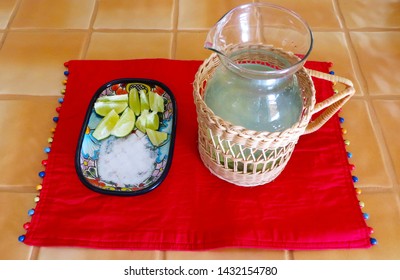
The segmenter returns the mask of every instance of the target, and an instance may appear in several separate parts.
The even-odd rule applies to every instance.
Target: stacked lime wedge
[[[101,116],[106,116],[109,112],[113,110],[118,114],[122,113],[128,106],[128,96],[126,95],[116,95],[112,96],[105,96],[99,97],[94,105],[95,112]]]
[[[141,90],[139,91],[140,99],[140,104],[141,112],[143,112],[145,110],[149,110],[150,108],[148,97],[148,95],[145,90]]]
[[[148,136],[150,141],[153,145],[157,147],[162,145],[167,139],[168,138],[168,134],[165,132],[157,131],[150,129],[146,129],[146,132]]]
[[[125,137],[131,133],[135,127],[148,136],[152,144],[157,147],[163,144],[168,138],[168,133],[158,131],[160,124],[160,118],[158,114],[164,113],[164,98],[158,94],[150,90],[138,89],[131,84],[126,88],[129,89],[128,94],[104,96],[98,98],[94,105],[94,109],[97,114],[103,117],[99,124],[93,132],[93,136],[98,140],[104,139],[112,135],[116,137]]]
[[[129,106],[133,111],[136,116],[139,116],[141,112],[141,107],[139,95],[138,91],[136,88],[132,88],[129,92]]]
[[[113,135],[117,137],[124,137],[130,134],[134,128],[135,124],[135,115],[132,109],[128,107],[127,107],[115,125],[111,132],[111,135]]]
[[[111,110],[100,122],[96,128],[93,133],[93,137],[94,137],[98,140],[102,140],[110,136],[113,129],[119,120],[119,115],[114,111],[116,110]]]
[[[149,103],[150,109],[154,112],[164,112],[164,101],[163,97],[151,91],[149,93]]]

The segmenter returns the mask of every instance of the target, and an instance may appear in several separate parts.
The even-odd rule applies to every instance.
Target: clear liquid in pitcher
[[[205,94],[205,101],[208,107],[218,116],[225,120],[230,122],[235,125],[239,125],[251,130],[261,131],[276,132],[282,131],[291,127],[299,121],[302,112],[303,106],[301,95],[301,90],[298,84],[296,75],[288,75],[279,77],[273,76],[268,78],[268,72],[273,72],[277,69],[258,63],[246,63],[238,64],[240,68],[243,68],[267,74],[265,78],[254,78],[244,77],[234,73],[228,68],[221,65],[216,69],[211,79],[207,82]]]

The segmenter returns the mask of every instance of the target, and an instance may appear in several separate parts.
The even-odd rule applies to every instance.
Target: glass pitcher
[[[301,91],[295,74],[304,64],[312,48],[313,40],[312,33],[308,25],[299,15],[285,8],[266,3],[252,3],[239,6],[231,10],[226,14],[212,27],[207,36],[205,47],[217,53],[221,63],[207,82],[204,99],[208,107],[218,116],[232,124],[242,126],[251,130],[273,132],[283,131],[293,126],[298,122],[303,109],[303,101],[301,97]]]

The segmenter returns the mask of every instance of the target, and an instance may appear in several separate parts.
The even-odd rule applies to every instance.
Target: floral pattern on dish
[[[169,89],[164,85],[158,82],[149,80],[125,79],[111,82],[100,88],[88,109],[87,116],[83,127],[77,152],[77,171],[83,183],[91,189],[102,193],[109,194],[134,195],[148,192],[158,186],[165,177],[170,165],[173,149],[176,117],[175,112],[175,101],[173,96]],[[159,126],[158,131],[168,134],[167,140],[158,146],[154,146],[145,133],[141,131],[136,127],[125,137],[126,139],[135,137],[145,142],[144,147],[154,153],[154,162],[148,164],[149,168],[146,178],[140,179],[140,182],[131,183],[126,181],[111,180],[102,175],[99,169],[104,170],[108,168],[99,168],[99,163],[101,163],[101,151],[104,151],[106,143],[117,145],[117,141],[125,141],[111,135],[107,140],[99,140],[94,137],[93,133],[101,121],[104,116],[97,114],[94,105],[99,98],[103,100],[108,97],[120,99],[114,96],[121,96],[121,100],[125,100],[124,95],[128,95],[132,87],[138,90],[151,91],[163,98],[164,106],[163,112],[156,112],[159,117]],[[128,165],[133,169],[126,168],[125,173],[135,169],[139,162],[135,162],[135,153],[131,153],[132,157],[120,163],[122,167]],[[118,173],[118,168],[114,168]]]

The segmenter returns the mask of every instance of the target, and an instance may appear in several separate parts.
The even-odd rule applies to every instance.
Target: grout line
[[[169,28],[168,29],[154,28],[145,29],[143,28],[136,29],[132,28],[126,29],[128,28],[118,28],[114,29],[108,28],[92,28],[90,29],[85,29],[85,31],[97,32],[108,33],[155,33],[173,33],[174,31],[173,29]]]
[[[396,27],[392,28],[386,27],[361,27],[359,28],[349,28],[350,31],[355,32],[363,32],[367,33],[378,32],[399,32],[400,30],[400,28]]]
[[[30,185],[0,185],[0,194],[1,192],[16,193],[33,194],[37,194],[38,193],[34,186]]]
[[[14,20],[19,9],[22,3],[22,0],[18,0],[16,3],[12,12],[9,19],[5,30],[10,30],[10,26]]]
[[[346,28],[345,23],[344,17],[343,16],[340,11],[340,6],[339,8],[338,0],[332,0],[332,4],[335,16],[339,23],[340,29],[343,30]]]
[[[344,33],[346,43],[350,58],[353,69],[355,73],[355,76],[363,92],[363,96],[367,96],[368,94],[368,88],[365,77],[362,73],[360,63],[359,65],[359,60],[355,50],[351,39],[350,32],[345,23],[345,20],[340,8],[340,6],[338,2],[338,0],[333,0],[333,4],[335,13],[337,17],[343,33]]]
[[[28,260],[38,260],[39,253],[40,251],[40,247],[35,246],[31,246],[30,249],[28,257]]]
[[[7,36],[8,36],[8,32],[10,31],[10,26],[14,20],[14,19],[16,16],[18,10],[21,5],[22,0],[18,0],[13,8],[12,12],[11,13],[5,28],[6,29],[2,30],[3,34],[2,38],[0,41],[0,49],[2,48]]]
[[[155,252],[155,260],[166,260],[166,253],[167,252],[158,250],[156,251]]]
[[[173,1],[172,19],[172,38],[170,48],[170,59],[176,59],[177,41],[179,18],[179,0],[175,0]]]
[[[87,54],[90,44],[93,32],[93,26],[97,15],[99,3],[97,2],[100,0],[96,0],[94,4],[93,10],[91,16],[89,23],[89,27],[86,30],[86,36],[85,40],[81,49],[80,58],[82,59],[86,58]]]
[[[54,95],[46,95],[28,94],[1,94],[0,92],[0,101],[6,101],[25,100],[39,100],[41,99],[46,100],[49,98],[61,97],[58,95],[60,94]]]
[[[296,259],[294,257],[294,251],[290,250],[284,250],[284,254],[285,260],[292,260]]]
[[[32,27],[34,28],[13,28],[8,30],[8,31],[12,31],[14,33],[51,33],[49,32],[58,33],[75,33],[79,32],[84,33],[82,32],[87,32],[88,28],[48,28],[50,27],[44,28],[36,28]]]

